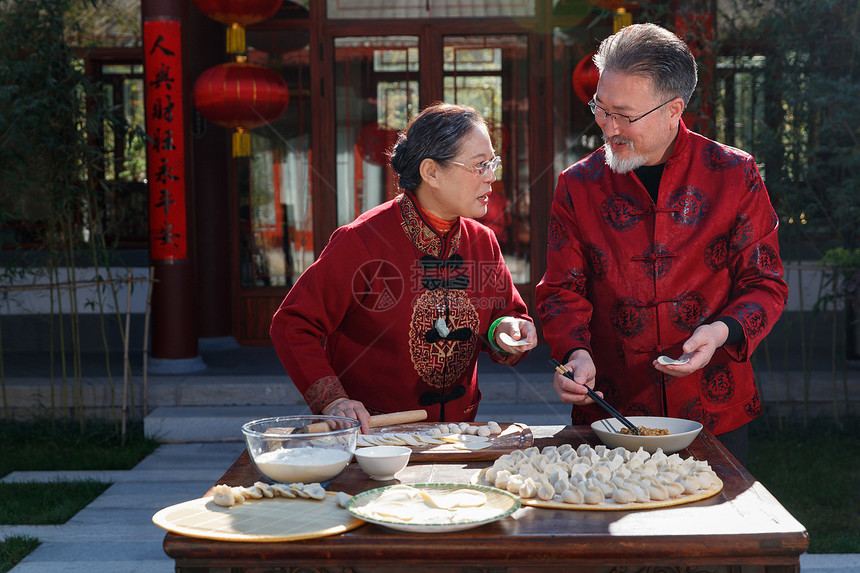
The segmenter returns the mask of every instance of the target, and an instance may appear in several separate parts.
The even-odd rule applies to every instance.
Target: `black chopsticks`
[[[623,424],[630,429],[633,434],[639,435],[638,428],[612,406],[597,394],[587,385],[583,385],[586,389],[589,396],[609,413]],[[574,375],[561,364],[561,363],[554,359],[549,360],[553,363],[556,371],[568,378],[574,380]]]

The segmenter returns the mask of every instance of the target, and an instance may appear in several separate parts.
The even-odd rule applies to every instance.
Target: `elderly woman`
[[[480,399],[477,376],[478,352],[487,351],[495,362],[513,365],[537,344],[536,329],[506,267],[493,232],[473,219],[485,215],[500,159],[495,155],[484,119],[471,107],[436,103],[413,119],[399,138],[390,159],[403,193],[335,231],[317,261],[298,279],[273,317],[270,334],[282,363],[313,412],[357,418],[366,434],[370,414],[425,408],[431,421],[474,421]],[[501,333],[511,336],[503,342]]]

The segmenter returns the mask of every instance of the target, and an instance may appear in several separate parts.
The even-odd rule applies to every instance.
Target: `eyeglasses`
[[[627,125],[631,124],[641,119],[671,102],[677,98],[672,98],[649,111],[635,118],[632,118],[626,115],[608,112],[594,101],[593,99],[587,103],[596,119],[601,120],[613,119],[622,126],[625,124],[621,121],[626,119]]]
[[[496,171],[501,163],[501,157],[495,155],[493,158],[476,164],[471,166],[457,161],[450,161],[448,162],[476,172],[479,176],[483,175],[488,169],[492,172]]]

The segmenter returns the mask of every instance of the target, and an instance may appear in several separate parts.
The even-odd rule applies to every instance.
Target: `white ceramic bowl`
[[[259,419],[243,424],[242,431],[250,457],[259,472],[273,482],[290,483],[303,483],[326,482],[334,478],[346,468],[356,448],[357,436],[360,430],[360,423],[351,417],[321,416],[288,416]],[[330,429],[324,432],[306,434],[300,432],[303,427],[323,421]]]
[[[668,417],[628,416],[628,420],[635,425],[655,429],[665,428],[669,431],[669,435],[659,436],[647,436],[620,434],[620,430],[626,426],[613,417],[597,421],[591,424],[592,429],[607,447],[623,447],[630,451],[636,451],[641,447],[646,451],[653,454],[659,447],[666,454],[675,453],[689,446],[703,428],[702,424],[695,421]]]
[[[411,453],[411,448],[404,446],[371,446],[357,449],[354,455],[361,469],[369,475],[373,480],[385,481],[394,479],[395,474],[405,468],[408,463]]]

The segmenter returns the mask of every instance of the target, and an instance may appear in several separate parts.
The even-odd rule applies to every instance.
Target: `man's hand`
[[[593,389],[595,383],[596,369],[591,356],[585,349],[575,350],[571,355],[570,359],[565,366],[574,376],[574,381],[556,371],[553,383],[559,397],[563,402],[579,405],[585,405],[595,403],[587,394],[586,385]],[[596,392],[602,397],[602,393]]]
[[[685,376],[705,367],[710,361],[715,351],[725,343],[729,333],[727,325],[719,320],[711,324],[699,326],[685,342],[682,347],[683,354],[680,358],[689,358],[688,362],[684,364],[663,365],[654,360],[652,364],[658,370],[672,376],[679,377]]]

